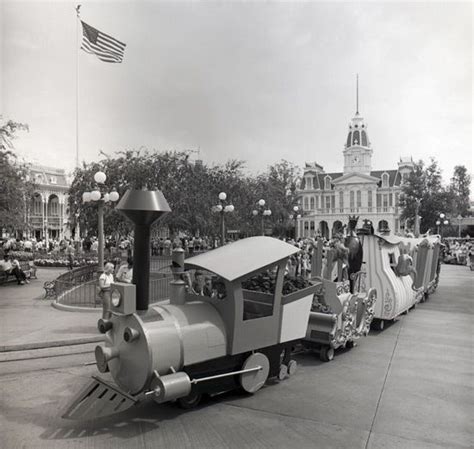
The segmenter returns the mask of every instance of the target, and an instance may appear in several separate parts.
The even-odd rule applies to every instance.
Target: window
[[[315,200],[316,198],[316,209],[319,209],[320,205],[319,207],[319,196],[316,196]]]
[[[388,194],[383,194],[383,209],[385,213],[388,209]]]
[[[351,145],[351,132],[349,132],[348,135],[346,145],[348,147],[352,146]]]
[[[372,190],[368,190],[368,207],[370,212],[370,208],[371,209],[373,205]]]
[[[325,190],[331,190],[331,178],[328,176],[326,176],[325,179]]]
[[[355,207],[354,200],[354,191],[350,191],[350,208],[352,212],[354,208]]]
[[[396,193],[395,194],[395,206],[398,207],[399,205],[399,199],[400,193],[398,192]]]
[[[313,189],[313,178],[311,177],[307,177],[305,178],[306,180],[306,189]]]
[[[339,203],[340,211],[343,212],[344,204],[344,193],[345,192],[341,191],[339,193]]]
[[[51,216],[58,216],[59,214],[59,201],[57,197],[52,197],[54,198],[50,198],[48,205],[48,215]]]
[[[365,131],[363,129],[361,133],[362,137],[362,146],[368,146],[367,140],[367,136]]]
[[[353,132],[352,143],[354,145],[358,145],[360,142],[360,135],[359,131],[355,131]]]
[[[304,197],[304,201],[303,205],[304,210],[308,210],[309,208],[309,204],[308,197]]]
[[[359,189],[357,192],[357,208],[360,208],[361,206],[361,192]]]
[[[243,319],[244,321],[272,316],[273,314],[275,296],[274,294],[276,281],[278,273],[278,266],[274,266],[267,270],[259,273],[242,282],[242,290],[244,303],[243,306]]]
[[[334,209],[335,209],[335,195],[331,195],[331,208]]]
[[[376,207],[379,208],[381,207],[381,195],[382,194],[378,193],[376,195]]]
[[[57,178],[55,176],[51,176],[50,179],[50,183],[53,184],[57,184]]]
[[[385,172],[382,176],[382,187],[385,188],[389,186],[389,175],[386,173]]]
[[[331,196],[329,195],[326,196],[326,201],[325,206],[328,211],[331,207]]]
[[[315,208],[315,199],[316,198],[312,197],[310,199],[310,210],[314,210]]]
[[[33,208],[32,206],[33,211],[33,215],[42,215],[42,199],[40,195],[35,195],[33,198]]]
[[[315,223],[316,222],[312,221],[310,223],[310,230],[314,232],[315,228]]]
[[[392,207],[393,205],[393,198],[392,193],[390,193],[388,194],[389,198],[389,206]]]

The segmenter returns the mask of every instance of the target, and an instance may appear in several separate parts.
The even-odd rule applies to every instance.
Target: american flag
[[[110,36],[81,21],[83,32],[83,38],[81,47],[85,52],[96,55],[101,61],[112,63],[122,63],[124,52],[126,44],[125,44]]]

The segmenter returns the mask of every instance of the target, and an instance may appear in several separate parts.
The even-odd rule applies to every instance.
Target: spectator
[[[67,257],[68,263],[68,267],[71,271],[73,268],[74,264],[74,260],[75,250],[73,246],[71,241],[69,241],[66,248],[65,252]]]
[[[10,273],[14,275],[18,281],[18,285],[24,285],[25,283],[29,284],[29,282],[23,270],[21,269],[19,261],[15,259],[12,259],[10,263],[11,266]],[[6,256],[4,256],[4,260]]]
[[[127,263],[122,265],[119,269],[116,275],[117,282],[132,283],[133,275],[133,260],[132,256],[127,258]]]
[[[197,270],[195,273],[195,280],[193,284],[193,288],[194,292],[198,295],[204,295],[205,279],[204,275],[201,271]]]
[[[104,272],[100,275],[99,280],[99,297],[101,298],[103,306],[103,312],[102,317],[105,319],[109,319],[111,316],[110,308],[111,294],[111,285],[114,281],[113,270],[114,272],[114,265],[109,262],[104,266]]]

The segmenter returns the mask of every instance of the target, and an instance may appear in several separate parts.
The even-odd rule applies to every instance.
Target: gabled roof
[[[382,175],[383,173],[387,173],[389,176],[389,186],[391,187],[395,185],[400,185],[401,177],[397,169],[393,169],[395,170],[381,170],[371,171],[370,174],[372,176],[380,179],[381,181]]]
[[[354,172],[350,173],[348,173],[332,181],[335,185],[336,184],[352,177],[365,179],[365,180],[373,183],[374,182],[378,182],[379,180],[380,179],[366,174]]]
[[[190,268],[196,268],[209,271],[231,282],[247,275],[274,264],[298,252],[299,248],[277,239],[270,237],[258,236],[240,240],[200,255],[189,258],[185,260],[185,267]]]

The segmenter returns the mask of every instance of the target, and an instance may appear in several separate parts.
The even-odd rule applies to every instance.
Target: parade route
[[[473,321],[473,275],[467,267],[443,265],[438,291],[428,300],[381,332],[372,332],[353,349],[338,352],[331,363],[323,363],[313,354],[300,354],[296,356],[300,368],[294,376],[282,382],[267,386],[251,397],[234,392],[207,400],[197,409],[184,411],[171,404],[157,405],[150,401],[120,414],[87,422],[66,421],[60,418],[61,411],[92,374],[96,374],[96,367],[84,365],[94,360],[93,353],[94,344],[49,349],[11,352],[0,364],[1,402],[0,440],[4,448],[104,448],[299,448],[416,448],[439,449],[472,447],[473,437],[471,414],[474,404],[472,349]],[[76,316],[81,319],[89,314],[62,312],[50,308],[50,312]],[[90,316],[91,326],[95,326],[94,318]]]

